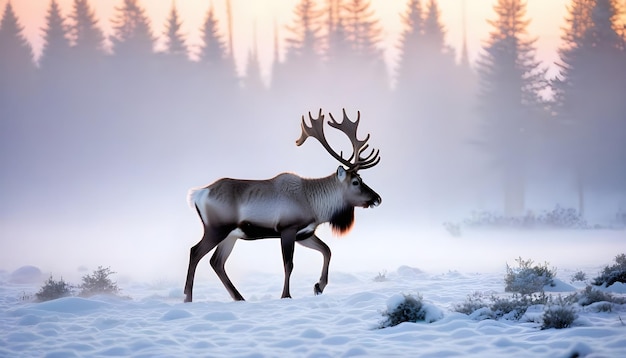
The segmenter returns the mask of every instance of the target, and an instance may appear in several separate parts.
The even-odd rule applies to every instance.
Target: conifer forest
[[[144,10],[147,0],[117,0],[113,19],[99,18],[90,0],[74,0],[71,8],[61,9],[56,0],[49,0],[41,34],[43,45],[40,56],[35,56],[12,0],[0,12],[0,224],[16,220],[36,226],[42,221],[93,220],[106,227],[110,215],[123,216],[130,222],[167,220],[176,211],[195,220],[185,207],[186,190],[226,176],[256,179],[268,178],[286,170],[315,178],[333,173],[337,164],[316,144],[295,147],[302,115],[316,114],[320,108],[340,119],[342,107],[353,121],[360,110],[362,132],[371,134],[371,145],[381,150],[381,165],[361,174],[385,198],[380,215],[401,216],[414,221],[459,219],[478,209],[517,215],[564,206],[594,218],[611,218],[626,208],[626,0],[570,0],[561,34],[557,75],[547,75],[547,66],[536,57],[536,37],[528,31],[527,0],[493,0],[490,35],[482,40],[478,58],[470,62],[465,45],[457,49],[449,44],[437,0],[405,0],[405,10],[397,16],[404,29],[396,42],[398,56],[389,64],[380,39],[384,29],[368,0],[300,0],[293,9],[291,22],[277,26],[269,78],[263,76],[256,46],[249,49],[244,68],[237,70],[227,23],[207,1],[205,20],[199,31],[202,46],[190,46],[174,1],[165,24],[151,22]],[[102,24],[110,21],[112,33],[104,33]],[[155,51],[157,38],[166,45]]]

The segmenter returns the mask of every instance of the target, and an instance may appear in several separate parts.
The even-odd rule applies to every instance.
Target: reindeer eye
[[[355,186],[359,185],[359,181],[357,180],[353,180],[352,183],[353,186]]]

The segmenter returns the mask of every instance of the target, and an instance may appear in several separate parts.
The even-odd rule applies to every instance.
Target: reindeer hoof
[[[315,295],[319,295],[322,294],[323,290],[320,287],[319,283],[316,283],[314,286],[314,293]]]

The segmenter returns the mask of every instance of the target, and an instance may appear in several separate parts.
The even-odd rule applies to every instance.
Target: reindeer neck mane
[[[354,207],[346,204],[341,193],[335,173],[327,177],[316,179],[304,179],[303,183],[307,197],[311,205],[314,209],[319,222],[320,223],[328,222],[333,232],[338,235],[342,235],[348,232],[351,228],[354,222]]]

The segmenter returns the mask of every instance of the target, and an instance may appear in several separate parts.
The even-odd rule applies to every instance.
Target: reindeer
[[[328,124],[344,133],[352,141],[353,154],[347,160],[331,148],[324,135],[324,116],[321,109],[315,120],[309,111],[310,127],[302,115],[302,135],[296,142],[299,147],[310,137],[316,138],[333,158],[341,163],[335,173],[324,178],[308,179],[289,173],[282,173],[269,180],[244,180],[223,178],[206,187],[190,190],[188,197],[189,204],[196,209],[204,227],[203,237],[191,250],[185,289],[185,302],[191,302],[195,271],[200,260],[215,247],[210,264],[234,300],[245,300],[225,273],[225,263],[238,239],[251,240],[270,238],[280,238],[284,268],[284,284],[281,298],[291,298],[289,284],[293,266],[294,243],[319,251],[323,256],[323,266],[320,279],[314,286],[314,294],[321,294],[328,282],[328,269],[332,251],[315,233],[316,228],[322,223],[329,223],[334,233],[343,235],[354,225],[354,207],[375,207],[381,203],[381,197],[363,182],[357,171],[371,168],[380,162],[379,151],[372,149],[367,155],[361,156],[368,147],[369,133],[364,140],[357,140],[357,130],[360,119],[360,111],[355,122],[349,120],[344,108],[342,122],[338,123],[331,114]]]

